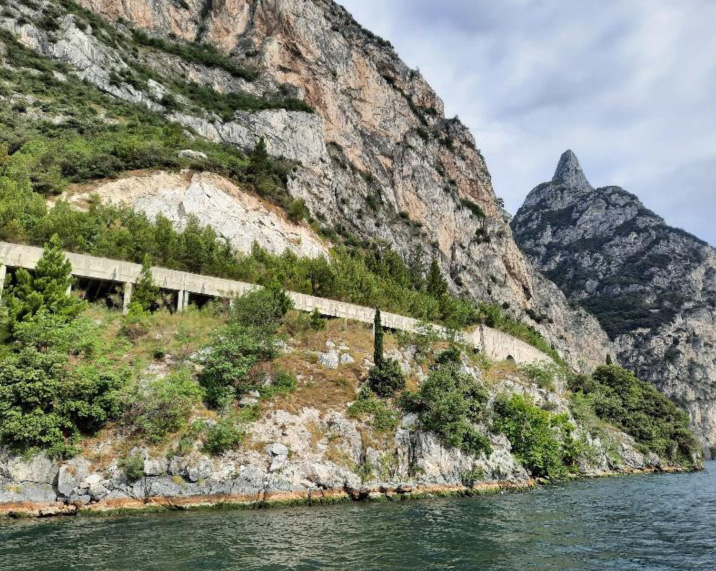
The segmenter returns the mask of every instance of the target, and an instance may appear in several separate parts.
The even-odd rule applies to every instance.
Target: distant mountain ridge
[[[668,226],[662,218],[645,207],[636,196],[616,186],[593,189],[573,152],[568,150],[561,158],[553,179],[533,189],[511,223],[517,242],[535,266],[560,287],[569,299],[580,304],[596,316],[615,344],[619,361],[688,408],[694,425],[705,446],[713,451],[716,446],[716,283],[716,250],[703,241],[682,230]]]

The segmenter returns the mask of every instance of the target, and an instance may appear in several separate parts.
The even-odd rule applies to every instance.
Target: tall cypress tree
[[[381,369],[384,363],[384,347],[382,321],[380,309],[376,309],[374,321],[374,367]]]
[[[10,288],[7,302],[10,330],[13,331],[15,326],[18,322],[31,320],[41,311],[62,320],[68,321],[76,317],[85,308],[85,303],[67,294],[69,290],[75,281],[71,274],[72,268],[71,264],[62,251],[61,243],[57,235],[53,235],[49,242],[45,245],[43,255],[38,262],[33,274],[24,269],[18,269],[16,273],[16,284]]]

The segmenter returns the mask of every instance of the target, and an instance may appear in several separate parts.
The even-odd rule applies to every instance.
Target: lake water
[[[81,518],[0,522],[0,570],[225,570],[321,569],[354,570],[478,569],[483,570],[716,570],[716,464],[712,462],[700,474],[639,476],[575,482],[541,488],[532,492],[468,499],[435,500],[257,511],[219,511],[108,518]]]

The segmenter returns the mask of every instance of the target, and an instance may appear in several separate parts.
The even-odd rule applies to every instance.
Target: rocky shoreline
[[[230,495],[224,494],[177,497],[159,496],[144,499],[126,498],[109,499],[90,504],[54,502],[48,503],[19,502],[0,505],[0,519],[43,518],[69,516],[102,517],[163,512],[233,509],[266,509],[317,506],[360,502],[408,501],[433,498],[470,497],[503,493],[517,493],[529,491],[550,482],[539,482],[531,478],[521,482],[481,482],[472,486],[458,485],[402,485],[395,487],[376,486],[370,487],[280,492],[259,492],[255,494],[242,494]],[[689,473],[697,470],[674,466],[631,468],[597,474],[574,476],[571,480],[578,480],[639,475]]]

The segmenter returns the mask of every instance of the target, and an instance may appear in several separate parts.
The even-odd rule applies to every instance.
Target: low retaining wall
[[[160,268],[151,268],[155,284],[164,289],[178,292],[178,310],[185,308],[189,294],[229,299],[241,296],[260,287],[252,284]],[[533,363],[549,364],[553,362],[550,357],[528,344],[507,334],[481,325],[463,340],[493,360],[498,361],[511,359],[520,364]],[[84,278],[123,283],[125,290],[124,307],[126,311],[131,300],[132,285],[136,283],[141,272],[141,265],[126,262],[72,253],[65,253],[71,263],[73,275]],[[317,310],[321,315],[352,320],[368,324],[373,323],[375,309],[293,292],[288,292],[297,310],[308,312]],[[4,278],[5,267],[19,267],[33,270],[43,253],[42,248],[0,242],[0,278]],[[422,323],[415,319],[391,313],[382,313],[382,323],[386,328],[419,334]],[[447,334],[447,330],[440,326],[433,326],[442,334]],[[3,280],[0,284],[0,300],[2,295]]]

